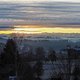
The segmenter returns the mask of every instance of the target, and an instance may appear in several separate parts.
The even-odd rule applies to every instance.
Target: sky
[[[42,28],[43,30],[40,32],[46,31],[43,28],[46,28],[47,29],[46,32],[55,32],[55,29],[54,28],[58,27],[58,28],[57,31],[58,33],[59,31],[58,29],[61,28],[60,31],[67,33],[65,32],[67,31],[68,32],[77,33],[78,31],[78,33],[80,32],[76,29],[74,28],[78,28],[80,31],[80,4],[80,0],[12,0],[14,1],[8,0],[4,0],[2,1],[0,0],[0,31],[1,33],[5,33],[6,30],[9,34],[9,32],[12,33],[8,30],[14,31],[12,30],[23,31],[23,29],[27,31],[27,27],[29,32],[30,31],[31,33],[30,29],[32,29],[32,33],[34,29],[35,29],[34,33],[36,30],[36,28]],[[61,30],[62,28],[66,29],[65,30]],[[26,30],[25,28],[26,26]]]
[[[35,1],[39,2],[44,1],[52,1],[65,2],[80,2],[80,0],[12,0],[14,1],[25,2],[26,1],[31,2]],[[1,0],[3,1],[12,2],[11,0]]]

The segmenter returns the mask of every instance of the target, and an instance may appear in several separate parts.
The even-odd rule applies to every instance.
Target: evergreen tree
[[[27,52],[27,56],[24,56],[28,58],[25,60],[30,61],[34,61],[34,54],[32,50],[31,50]]]
[[[4,65],[9,64],[15,64],[15,58],[17,57],[15,57],[17,53],[17,49],[16,44],[14,41],[15,40],[9,39],[8,40],[5,46],[2,54],[1,55],[1,61]]]
[[[17,67],[18,55],[19,57],[16,44],[14,40],[12,39],[8,39],[6,44],[5,45],[4,49],[3,50],[3,51],[0,56],[1,56],[1,68],[0,68],[2,71],[2,75],[8,77],[10,75],[15,75]]]
[[[26,63],[22,62],[21,66],[19,68],[18,73],[19,71],[19,76],[20,76],[19,80],[34,80],[34,76],[33,69],[29,63],[28,62]]]
[[[39,60],[44,60],[45,58],[45,53],[44,48],[40,47],[39,46],[36,50],[36,59]]]
[[[56,60],[57,56],[56,58],[56,52],[54,50],[50,50],[48,55],[48,59],[52,61],[52,62]]]
[[[79,79],[80,73],[80,67],[79,69],[80,66],[79,65],[75,67],[73,71],[74,79],[75,80],[79,80],[78,77]]]
[[[35,77],[36,75],[36,78],[40,79],[40,77],[43,73],[43,63],[41,61],[37,61],[34,67],[33,66]]]

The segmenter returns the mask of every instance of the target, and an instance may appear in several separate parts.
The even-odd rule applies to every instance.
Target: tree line
[[[12,39],[8,39],[2,52],[0,55],[0,80],[9,80],[9,76],[16,76],[16,79],[19,80],[42,80],[41,77],[41,76],[44,72],[43,67],[43,61],[46,62],[51,61],[54,66],[53,62],[57,60],[61,60],[56,54],[55,50],[49,50],[47,56],[46,55],[46,51],[43,49],[45,48],[39,47],[35,50],[35,55],[32,50],[30,50],[27,52],[22,54],[26,54],[26,56],[19,54],[19,53],[16,42]],[[80,66],[76,66],[74,69],[72,74],[71,74],[70,70],[71,66],[70,67],[71,60],[79,59],[80,58],[75,49],[69,48],[70,49],[66,49],[66,50],[68,54],[68,64],[69,70],[68,75],[74,75],[75,75],[74,80],[79,80],[77,76],[80,76]],[[57,77],[53,77],[55,76],[53,75],[48,79],[51,80],[63,80],[62,76],[61,75],[57,75]],[[70,77],[68,77],[68,80],[70,80]],[[34,64],[32,63],[31,65],[31,62],[34,62]]]

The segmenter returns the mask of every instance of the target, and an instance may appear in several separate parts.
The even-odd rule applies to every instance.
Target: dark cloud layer
[[[0,3],[0,26],[2,26],[3,28],[3,26],[7,28],[9,26],[24,24],[37,25],[53,26],[54,25],[80,25],[80,3],[69,3],[55,2],[51,3],[53,2],[41,2],[43,3],[38,2],[40,3]]]

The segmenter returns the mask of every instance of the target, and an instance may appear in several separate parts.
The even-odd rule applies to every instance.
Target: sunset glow
[[[80,28],[60,28],[62,27],[49,28],[43,27],[45,28],[16,28],[13,30],[20,32],[24,33],[22,32],[34,34],[35,33],[80,33]]]
[[[62,27],[54,27],[54,28],[52,28],[51,27],[50,28],[48,27],[48,28],[47,27],[32,27],[30,26],[30,29],[29,26],[28,27],[27,26],[22,26],[22,27],[21,26],[15,26],[15,28],[11,30],[2,30],[0,31],[0,34],[25,33],[25,34],[40,34],[40,33],[80,33],[80,28],[62,28]],[[23,27],[23,28],[22,28]]]

